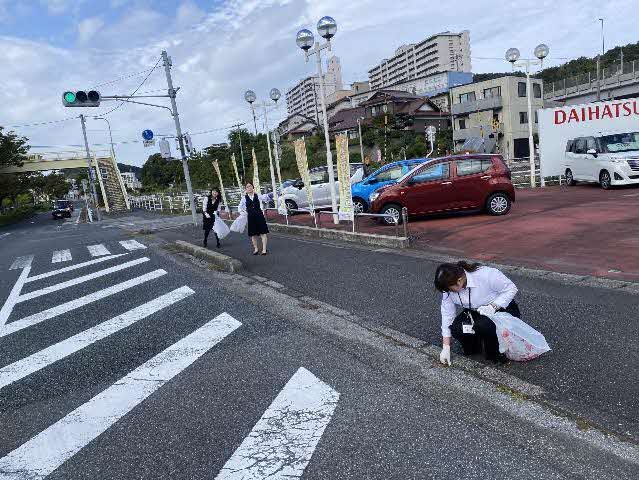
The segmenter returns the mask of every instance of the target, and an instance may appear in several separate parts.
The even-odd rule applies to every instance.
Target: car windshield
[[[55,201],[55,208],[58,209],[63,209],[68,207],[68,201],[64,201],[59,200]]]
[[[623,133],[610,135],[601,136],[601,143],[605,152],[613,153],[639,150],[639,132],[631,132],[627,133]]]

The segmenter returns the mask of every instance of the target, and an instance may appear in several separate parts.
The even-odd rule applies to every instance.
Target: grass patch
[[[508,395],[515,400],[522,402],[528,399],[528,396],[523,393],[513,389],[504,385],[498,384],[496,388],[498,392]]]

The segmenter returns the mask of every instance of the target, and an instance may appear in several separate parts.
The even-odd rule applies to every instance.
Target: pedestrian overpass
[[[91,165],[98,182],[98,192],[99,199],[107,212],[129,210],[130,206],[128,195],[117,164],[109,152],[94,152],[91,157]],[[24,173],[83,168],[88,168],[86,154],[78,151],[62,152],[43,153],[31,155],[24,161],[22,166],[13,166],[0,169],[0,174]]]

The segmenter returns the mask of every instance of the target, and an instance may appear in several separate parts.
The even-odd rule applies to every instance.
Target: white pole
[[[363,145],[362,136],[361,121],[361,117],[358,117],[357,121],[359,130],[359,134],[360,152],[361,157],[360,161],[364,163],[364,156]]]
[[[85,118],[82,113],[80,116],[83,133],[86,152],[87,164],[89,172],[89,176],[91,191],[93,198],[95,208],[96,212],[97,220],[101,222],[101,214],[99,208],[97,195],[95,186],[94,179],[95,174],[93,169],[86,131]],[[88,213],[91,221],[92,221],[90,210]]]
[[[265,102],[263,105],[264,109],[265,123],[267,143],[269,158],[269,162],[274,201],[275,203],[275,208],[277,208],[279,199],[278,196],[276,185],[272,154],[271,150],[270,135],[267,112],[267,105]]]
[[[532,113],[531,85],[530,76],[530,62],[526,61],[525,65],[526,67],[527,89],[528,122],[529,138],[529,149],[530,167],[531,171],[530,176],[530,180],[531,188],[535,188],[536,184],[535,171],[535,156],[533,134],[533,125],[534,119]]]
[[[185,151],[184,144],[175,97],[176,97],[176,91],[174,90],[170,71],[170,62],[166,51],[162,51],[162,56],[164,64],[168,88],[168,93],[171,101],[172,109],[172,113],[175,123],[176,131],[182,158],[183,169],[184,173],[192,216],[193,224],[197,226],[197,220],[196,207],[191,182],[187,159]]]
[[[331,149],[330,144],[330,138],[328,128],[325,97],[325,88],[323,76],[323,72],[321,58],[321,52],[319,42],[315,43],[316,62],[319,76],[320,88],[320,98],[323,116],[323,122],[326,147],[326,156],[328,171],[331,200],[334,224],[339,224],[339,220],[337,214],[337,202],[335,182]]]

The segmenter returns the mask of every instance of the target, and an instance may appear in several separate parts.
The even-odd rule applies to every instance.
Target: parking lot
[[[638,218],[639,188],[622,188],[605,191],[596,185],[579,185],[574,187],[558,186],[534,190],[517,190],[517,200],[508,216],[494,217],[482,214],[449,216],[436,218],[412,219],[409,223],[409,233],[414,240],[412,248],[450,254],[459,257],[493,261],[567,273],[599,276],[622,280],[639,281],[639,223]],[[378,225],[373,219],[360,218],[356,229],[360,232],[395,235],[395,228]],[[289,218],[291,224],[314,225],[310,215],[297,215]],[[332,227],[330,215],[321,215],[321,226]],[[343,222],[340,228],[349,230],[352,224]],[[269,220],[275,220],[275,214],[270,211]]]

